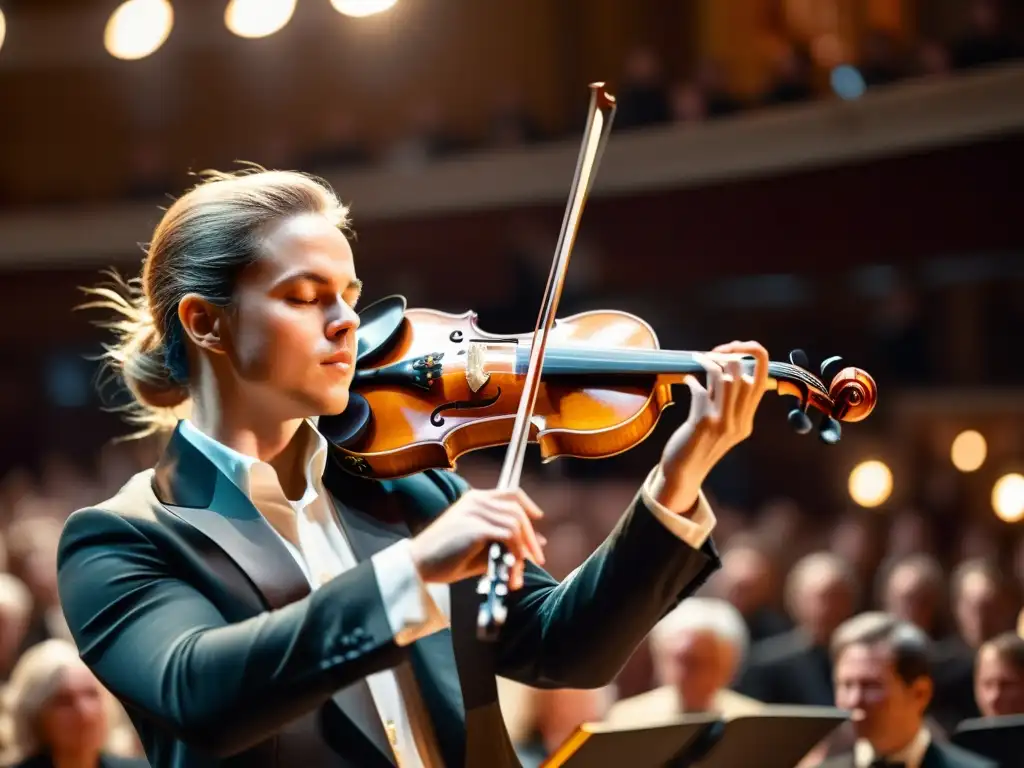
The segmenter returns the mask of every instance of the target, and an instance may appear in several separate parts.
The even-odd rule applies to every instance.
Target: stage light
[[[980,468],[986,459],[987,451],[987,445],[984,437],[978,432],[974,430],[966,430],[957,435],[951,446],[951,460],[954,466],[962,472],[972,472]]]
[[[884,503],[890,496],[893,485],[893,479],[891,471],[887,465],[880,461],[870,460],[858,464],[850,473],[848,483],[848,491],[853,501],[861,507],[876,507]]]
[[[167,39],[173,27],[173,11],[169,0],[126,0],[111,15],[105,28],[104,43],[109,54],[116,58],[126,60],[137,60],[149,56],[162,46]]]
[[[1011,473],[1003,476],[997,480],[993,487],[992,494],[992,505],[997,517],[1006,522],[1013,523],[1020,521],[1024,516],[1024,476],[1017,473]]]
[[[392,7],[396,4],[397,0],[331,0],[332,6],[340,13],[354,17],[364,17],[384,12]]]
[[[0,9],[0,49],[2,49],[5,38],[6,32],[6,19],[3,13],[2,9]]]
[[[230,0],[225,12],[225,24],[232,33],[243,38],[259,38],[266,37],[279,31],[292,19],[296,5],[296,0]]]

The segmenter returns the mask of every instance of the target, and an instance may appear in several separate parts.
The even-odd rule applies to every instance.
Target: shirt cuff
[[[685,516],[674,512],[655,500],[652,490],[661,472],[660,465],[656,465],[645,481],[641,491],[643,502],[652,513],[670,532],[694,549],[700,549],[710,536],[717,522],[714,514],[702,491],[699,491],[696,506],[692,512]]]
[[[426,584],[422,580],[412,559],[409,540],[403,540],[384,549],[372,556],[371,561],[396,644],[400,646],[408,645],[421,638],[442,630],[449,626],[446,617],[431,595]]]

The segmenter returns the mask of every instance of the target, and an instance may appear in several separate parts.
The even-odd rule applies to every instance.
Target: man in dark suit
[[[785,590],[787,612],[795,619],[797,626],[791,631],[765,639],[753,647],[748,661],[735,687],[740,693],[765,703],[801,705],[831,706],[833,701],[832,670],[827,645],[834,629],[851,614],[857,598],[857,586],[853,572],[841,558],[829,552],[818,552],[805,557],[795,564],[788,577]]]
[[[882,612],[866,612],[851,618],[836,630],[832,643],[836,695],[835,706],[850,711],[856,741],[852,751],[832,757],[821,764],[821,768],[997,768],[991,761],[950,744],[935,741],[925,725],[925,713],[931,700],[933,685],[929,669],[930,659],[929,639],[917,626]]]
[[[654,624],[720,566],[710,535],[715,520],[700,490],[707,475],[724,454],[749,435],[767,380],[767,354],[760,345],[735,343],[718,348],[716,362],[704,359],[708,388],[691,378],[690,416],[668,441],[660,460],[608,539],[562,584],[543,571],[542,541],[532,526],[543,514],[522,491],[471,489],[452,472],[430,470],[390,481],[348,474],[318,429],[317,414],[344,413],[355,371],[359,292],[350,245],[342,232],[347,212],[328,189],[299,173],[261,172],[207,182],[172,205],[154,234],[138,297],[105,303],[129,316],[112,356],[139,402],[156,411],[191,400],[191,418],[176,420],[166,451],[155,468],[135,476],[115,497],[70,515],[62,536],[58,562],[60,596],[70,629],[85,662],[128,711],[154,768],[219,766],[465,768],[518,765],[498,707],[497,674],[535,687],[588,688],[609,684]],[[477,640],[477,577],[484,573],[493,541],[504,541],[513,557],[505,621],[494,643]],[[467,358],[452,353],[438,369],[446,395],[468,389]],[[756,357],[755,375],[745,373],[740,358]],[[406,415],[379,409],[377,424]]]

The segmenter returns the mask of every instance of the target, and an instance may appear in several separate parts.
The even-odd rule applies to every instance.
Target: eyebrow
[[[285,276],[277,285],[283,285],[288,283],[306,280],[312,282],[322,285],[327,285],[331,282],[322,275],[314,272],[305,271]],[[354,291],[361,294],[363,287],[363,281],[354,277],[348,284],[345,291]]]

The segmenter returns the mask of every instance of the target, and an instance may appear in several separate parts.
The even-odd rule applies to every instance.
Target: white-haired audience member
[[[59,768],[66,765],[87,768],[142,768],[148,764],[145,760],[114,755],[114,743],[124,743],[123,735],[117,728],[118,713],[113,698],[98,682],[81,660],[74,645],[64,640],[54,639],[34,645],[23,654],[15,666],[5,689],[0,717],[1,764],[21,768]]]
[[[763,708],[761,703],[728,689],[745,657],[749,643],[747,627],[738,610],[726,601],[713,598],[689,598],[664,617],[651,632],[649,639],[656,677],[661,687],[614,703],[606,720],[617,725],[638,725],[672,718],[686,712],[712,712],[728,717],[757,712]]]
[[[33,600],[30,590],[20,579],[8,573],[0,572],[0,681],[6,681],[9,677],[20,652],[30,625],[33,613]]]

